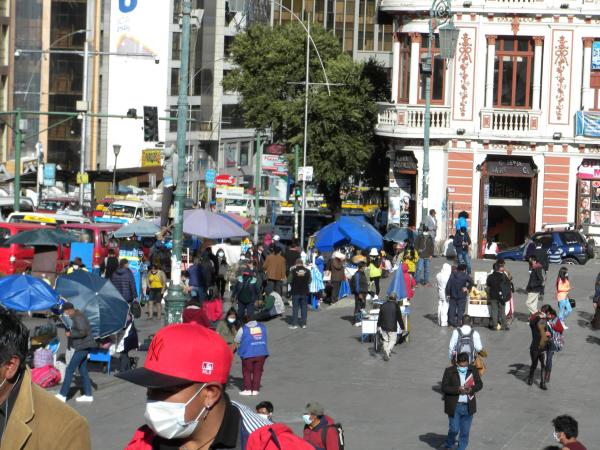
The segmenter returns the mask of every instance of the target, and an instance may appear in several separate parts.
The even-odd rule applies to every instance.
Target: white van
[[[160,209],[155,205],[150,205],[149,203],[141,201],[115,201],[105,210],[103,216],[94,218],[96,223],[131,223],[139,219],[151,221],[156,218]]]

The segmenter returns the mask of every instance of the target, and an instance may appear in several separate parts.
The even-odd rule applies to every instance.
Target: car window
[[[109,208],[109,214],[115,216],[133,218],[136,212],[137,208],[133,206],[118,204],[113,203]]]
[[[94,231],[90,229],[69,229],[68,231],[76,236],[78,242],[87,243],[93,243],[94,241]]]
[[[568,245],[581,244],[583,240],[581,236],[578,232],[574,231],[564,231],[566,232],[561,232],[560,235],[561,239],[565,245]]]
[[[284,226],[291,226],[293,223],[293,216],[289,215],[281,215],[276,217],[275,225]]]
[[[10,229],[6,228],[0,228],[0,247],[4,247],[4,243],[11,235]]]
[[[108,233],[105,231],[101,231],[100,234],[99,239],[101,248],[102,247],[107,247],[108,245],[109,240]]]
[[[154,211],[152,208],[148,207],[144,207],[144,218],[147,219],[154,219]]]
[[[536,245],[536,246],[541,244],[542,248],[546,249],[550,248],[553,242],[553,238],[551,233],[543,233],[545,234],[534,235],[533,240]]]

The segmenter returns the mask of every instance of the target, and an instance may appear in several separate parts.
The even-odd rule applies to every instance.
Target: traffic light
[[[302,189],[301,185],[295,185],[294,188],[294,195],[298,200],[301,196],[302,198]]]
[[[158,112],[157,107],[149,106],[144,106],[143,126],[144,128],[144,141],[149,142],[155,142],[159,141],[158,126]]]

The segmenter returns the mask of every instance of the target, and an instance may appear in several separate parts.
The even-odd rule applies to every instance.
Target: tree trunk
[[[340,195],[341,183],[337,183],[333,185],[322,186],[322,190],[328,206],[332,213],[337,220],[341,212],[341,207],[342,203]]]

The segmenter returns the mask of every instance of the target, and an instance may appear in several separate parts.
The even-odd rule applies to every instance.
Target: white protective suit
[[[451,273],[451,265],[445,262],[441,270],[436,277],[438,289],[438,325],[445,327],[449,326],[448,325],[448,311],[449,305],[445,290]]]

